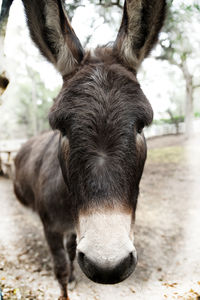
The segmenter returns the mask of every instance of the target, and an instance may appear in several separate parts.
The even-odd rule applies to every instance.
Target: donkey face
[[[150,104],[144,95],[136,78],[136,71],[144,57],[146,57],[156,41],[164,16],[165,2],[160,0],[148,1],[138,1],[134,0],[125,2],[124,13],[121,26],[116,40],[113,46],[98,48],[92,53],[85,53],[78,39],[70,25],[60,0],[36,1],[24,1],[31,35],[43,54],[56,66],[63,76],[63,87],[52,108],[49,117],[51,128],[60,130],[59,158],[63,176],[71,194],[73,210],[75,214],[77,234],[78,261],[84,273],[94,281],[102,283],[116,283],[128,277],[134,269],[137,261],[136,252],[133,242],[133,226],[140,181],[146,157],[146,146],[144,136],[142,132],[143,127],[151,123],[153,115]],[[35,20],[37,14],[37,25]]]
[[[139,189],[139,182],[141,177],[146,156],[146,146],[144,137],[141,129],[152,121],[152,109],[137,83],[135,76],[124,68],[116,64],[107,65],[103,62],[92,65],[84,65],[69,82],[65,83],[61,92],[50,113],[50,122],[53,128],[59,129],[62,133],[60,141],[59,154],[60,164],[66,181],[72,194],[77,216],[77,223],[79,262],[84,272],[94,281],[111,283],[120,281],[129,275],[136,265],[136,253],[133,243],[133,221]]]

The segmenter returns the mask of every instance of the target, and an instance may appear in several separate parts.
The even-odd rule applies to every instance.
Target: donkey
[[[15,159],[16,172],[14,182],[14,191],[20,202],[36,211],[39,215],[43,224],[45,234],[54,262],[55,275],[61,287],[61,299],[68,299],[67,284],[74,281],[73,264],[76,253],[79,265],[88,278],[98,283],[109,284],[117,283],[127,278],[134,271],[137,261],[137,256],[134,244],[134,227],[135,213],[139,191],[139,184],[143,171],[147,151],[143,128],[152,122],[153,112],[150,104],[141,89],[136,77],[137,71],[142,61],[149,53],[155,44],[164,19],[166,4],[164,0],[125,0],[122,22],[115,42],[91,51],[84,51],[80,42],[70,24],[61,0],[23,0],[28,25],[32,39],[45,57],[57,68],[63,79],[63,86],[49,113],[49,121],[53,130],[31,139],[22,147]]]

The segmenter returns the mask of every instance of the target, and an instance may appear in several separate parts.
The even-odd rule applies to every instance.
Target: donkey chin
[[[126,279],[135,269],[137,262],[137,253],[134,246],[133,231],[133,225],[132,216],[130,213],[118,211],[97,211],[90,213],[84,213],[80,214],[77,229],[77,252],[78,262],[82,270],[88,278],[95,282],[105,284],[113,284],[118,283]]]

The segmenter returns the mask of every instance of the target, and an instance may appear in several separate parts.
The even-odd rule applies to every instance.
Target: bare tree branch
[[[0,35],[6,36],[5,35],[7,24],[9,13],[10,8],[13,1],[14,0],[3,0],[2,2],[0,16]]]
[[[103,3],[102,0],[99,0],[99,3],[96,5],[99,5],[105,8],[110,8],[108,7],[116,6],[120,8],[121,9],[123,9],[123,5],[120,4],[120,0],[115,1],[117,2]]]

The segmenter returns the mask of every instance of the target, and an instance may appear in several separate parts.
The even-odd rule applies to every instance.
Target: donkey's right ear
[[[27,21],[31,36],[43,55],[58,69],[62,76],[64,76],[74,71],[76,67],[81,61],[83,57],[84,52],[79,40],[71,26],[65,11],[64,6],[61,0],[22,0],[25,8],[25,12],[27,17]]]

